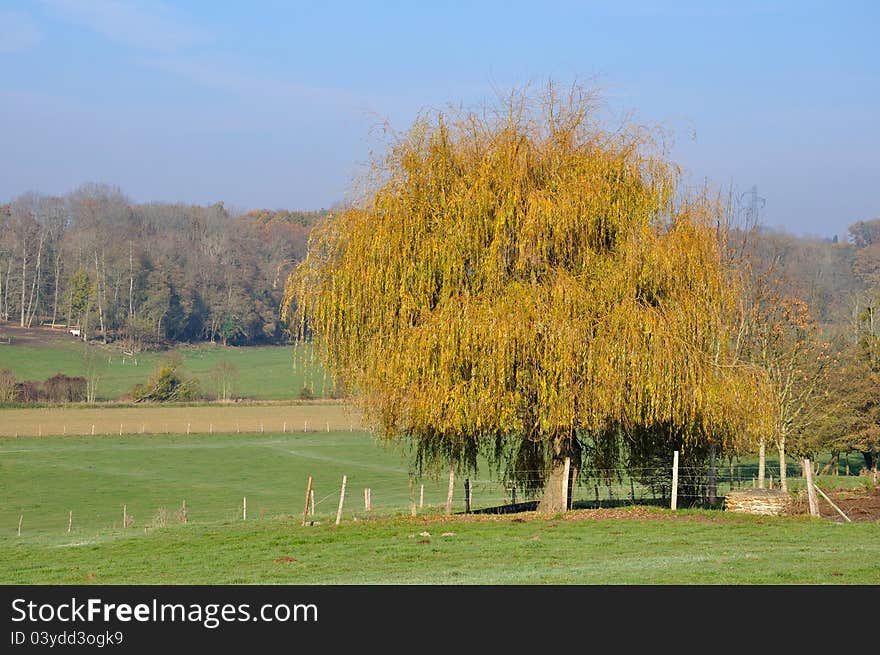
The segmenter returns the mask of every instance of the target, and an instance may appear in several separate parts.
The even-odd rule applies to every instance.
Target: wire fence
[[[66,511],[32,506],[17,516],[17,524],[6,527],[2,532],[13,536],[69,535],[73,541],[121,531],[150,531],[177,525],[202,525],[250,522],[272,519],[288,519],[309,524],[360,521],[396,515],[437,515],[446,513],[449,496],[449,479],[409,479],[386,475],[372,477],[362,474],[346,478],[345,494],[342,498],[342,480],[323,479],[315,483],[306,496],[306,481],[285,481],[274,486],[270,480],[251,492],[239,486],[222,497],[200,493],[197,487],[192,488],[190,497],[156,502],[158,492],[146,495],[143,490],[129,489],[129,500],[123,490],[117,499],[101,498],[93,500],[88,508],[72,507]],[[577,509],[652,505],[669,507],[672,488],[672,466],[660,468],[621,469],[579,474],[570,488],[570,508]],[[538,503],[536,495],[514,484],[489,477],[454,476],[449,513],[506,513],[535,509]],[[714,485],[710,484],[706,467],[679,467],[678,508],[721,507],[724,495],[731,490],[758,486],[757,466],[738,464],[716,468]],[[779,487],[779,467],[767,466],[764,487]],[[799,478],[801,471],[792,465],[787,471],[789,479]]]

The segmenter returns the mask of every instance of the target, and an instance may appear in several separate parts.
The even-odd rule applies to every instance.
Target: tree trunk
[[[100,328],[103,336],[104,343],[106,343],[106,333],[104,321],[101,290],[101,273],[99,267],[99,263],[97,251],[96,249],[94,253],[96,276],[96,297]]]
[[[58,296],[59,288],[60,266],[60,255],[56,255],[55,262],[54,289],[53,311],[52,320],[52,327],[55,327],[58,310]]]
[[[573,482],[577,477],[581,459],[580,447],[579,443],[573,440],[558,440],[554,447],[554,451],[549,473],[545,482],[544,493],[538,507],[538,512],[551,513],[563,512],[570,508]],[[568,465],[565,463],[568,458]]]
[[[830,460],[821,471],[819,475],[828,475],[826,474],[838,475],[839,451],[832,451]]]
[[[129,252],[130,276],[129,283],[129,319],[133,318],[134,313],[133,306],[133,260],[132,243],[133,242],[129,241]]]
[[[21,288],[20,327],[25,327],[25,315],[26,307],[25,303],[26,293],[27,254],[26,241],[23,241],[22,250],[22,271]]]
[[[72,290],[68,288],[68,299],[67,318],[67,322],[66,327],[69,329],[72,323]]]
[[[27,321],[27,327],[30,328],[32,324],[35,315],[38,311],[39,305],[41,274],[41,261],[42,249],[44,241],[44,233],[41,231],[35,267],[35,273],[28,302]]]
[[[758,476],[758,488],[764,489],[765,470],[766,466],[765,443],[764,439],[762,438],[759,444],[759,453]]]
[[[8,321],[9,319],[9,292],[11,273],[13,261],[13,258],[10,254],[7,270],[6,279],[6,283],[4,289],[4,319]]]
[[[865,464],[865,468],[870,471],[875,467],[874,455],[872,451],[861,451],[864,458]]]

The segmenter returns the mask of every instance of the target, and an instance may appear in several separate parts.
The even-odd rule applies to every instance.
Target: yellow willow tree
[[[609,132],[599,125],[594,94],[578,86],[561,98],[552,84],[535,97],[517,92],[498,110],[421,116],[376,165],[363,198],[313,231],[307,257],[287,280],[283,315],[302,336],[310,336],[336,383],[352,391],[381,436],[411,444],[419,467],[442,461],[473,468],[481,452],[529,490],[544,489],[542,510],[566,509],[562,471],[567,457],[572,469],[608,467],[627,444],[697,448],[747,437],[772,423],[762,375],[730,358],[728,330],[738,291],[723,263],[719,205],[704,194],[689,198],[681,191],[678,169],[659,155],[646,131],[627,125]]]

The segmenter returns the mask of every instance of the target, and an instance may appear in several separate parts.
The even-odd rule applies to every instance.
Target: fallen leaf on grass
[[[273,561],[277,563],[287,563],[296,561],[295,558],[290,557],[290,556],[285,555],[274,559]]]

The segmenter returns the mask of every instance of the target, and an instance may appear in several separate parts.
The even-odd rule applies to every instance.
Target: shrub
[[[84,377],[72,377],[59,373],[46,380],[43,384],[43,394],[46,400],[57,402],[79,402],[86,400],[86,392],[87,382]]]
[[[149,525],[149,527],[156,528],[165,528],[168,524],[168,510],[164,507],[160,507],[157,511]]]
[[[200,385],[198,379],[184,377],[177,369],[167,365],[160,365],[146,385],[140,384],[134,386],[131,392],[133,400],[137,402],[147,401],[160,402],[190,401],[198,398]]]
[[[40,401],[40,389],[37,383],[30,381],[24,381],[15,384],[15,401],[21,403],[34,403]]]
[[[299,400],[311,400],[315,399],[315,395],[311,388],[305,385],[299,393]]]
[[[0,369],[0,403],[7,403],[14,402],[16,397],[16,383],[14,374],[9,369]]]

